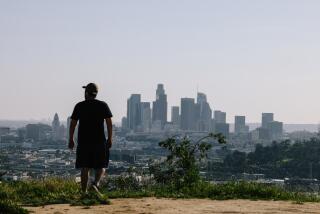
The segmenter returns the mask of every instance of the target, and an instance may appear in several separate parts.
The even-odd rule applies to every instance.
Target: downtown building
[[[257,129],[257,134],[256,134],[258,139],[263,140],[269,141],[272,140],[280,140],[283,136],[283,123],[278,121],[274,121],[274,114],[272,113],[262,113],[261,127]]]
[[[196,122],[197,120],[196,129],[197,131],[206,132],[212,131],[212,110],[209,103],[207,101],[207,96],[203,93],[198,93],[197,95],[196,114]]]
[[[57,113],[55,113],[54,118],[52,122],[52,139],[55,141],[57,141],[65,139],[67,135],[66,134],[67,130],[64,125],[60,123],[60,121],[59,117]]]
[[[141,126],[142,130],[140,131],[146,132],[150,132],[152,123],[152,119],[151,106],[150,102],[141,102]]]
[[[180,107],[178,106],[172,106],[171,111],[171,123],[176,126],[180,127]]]
[[[194,131],[196,127],[196,108],[195,99],[191,98],[181,98],[181,117],[180,122],[181,122],[180,126],[181,130],[188,131]]]
[[[244,116],[235,116],[235,128],[234,130],[235,134],[239,135],[240,134],[245,134],[249,133],[249,126],[246,125],[246,117]]]
[[[122,130],[126,131],[141,132],[150,132],[152,123],[152,115],[151,106],[150,102],[141,102],[141,95],[139,94],[132,94],[128,100],[127,101],[127,117],[122,118]]]
[[[128,100],[127,101],[127,117],[126,119],[127,125],[126,127],[128,130],[137,131],[141,128],[141,95],[139,94],[132,94]]]
[[[230,133],[230,126],[227,122],[226,124],[226,112],[218,111],[219,110],[215,111],[214,112],[214,131],[216,133],[220,133],[227,138],[229,137]]]
[[[206,132],[213,131],[212,120],[212,111],[210,105],[207,101],[207,96],[203,93],[198,93],[197,96],[197,101],[195,104],[195,99],[191,98],[182,98],[181,101],[181,109],[180,124],[180,128],[183,130],[193,131]]]
[[[153,126],[156,126],[158,130],[159,127],[162,130],[167,122],[167,108],[168,110],[167,95],[165,94],[164,85],[162,84],[158,84],[156,92],[156,100],[153,102],[152,117]]]

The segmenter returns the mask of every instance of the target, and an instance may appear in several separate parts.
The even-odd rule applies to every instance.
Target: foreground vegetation
[[[268,185],[255,183],[237,182],[222,184],[212,184],[202,181],[183,188],[178,189],[174,186],[166,185],[139,185],[137,181],[132,177],[123,178],[113,179],[102,186],[102,191],[109,199],[118,198],[136,198],[147,197],[180,198],[207,198],[217,200],[239,199],[262,200],[290,200],[300,202],[319,202],[320,198],[316,196],[299,193],[289,192],[277,187]],[[66,204],[88,206],[102,204],[110,204],[107,198],[100,198],[92,191],[84,198],[80,191],[79,184],[71,180],[66,180],[55,178],[40,181],[9,182],[0,184],[0,213],[27,213],[23,209],[19,208],[17,204],[21,206],[39,206],[49,204]],[[121,184],[117,187],[114,187],[118,184]]]
[[[6,182],[0,183],[0,213],[28,213],[19,206],[38,206],[50,204],[67,204],[84,206],[88,206],[102,204],[110,204],[109,199],[118,198],[138,198],[145,197],[180,198],[207,198],[217,200],[239,199],[262,200],[288,200],[295,201],[299,203],[308,202],[320,202],[320,198],[317,196],[287,191],[278,187],[264,184],[243,182],[233,182],[222,184],[214,184],[204,181],[200,176],[199,169],[201,164],[212,146],[203,140],[211,138],[222,144],[226,143],[222,135],[216,134],[210,134],[209,136],[198,141],[194,142],[186,138],[179,140],[172,138],[160,143],[159,146],[168,150],[168,157],[164,162],[152,164],[149,174],[153,175],[152,179],[146,181],[140,182],[136,179],[136,172],[130,171],[127,175],[106,180],[101,187],[101,191],[106,197],[101,197],[91,190],[88,195],[83,195],[80,190],[80,186],[72,179],[68,180],[60,178],[53,178],[42,180],[11,182]]]

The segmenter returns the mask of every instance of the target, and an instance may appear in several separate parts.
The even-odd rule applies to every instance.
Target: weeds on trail
[[[109,204],[108,200],[99,198],[96,194],[91,193],[85,197],[82,196],[79,185],[75,181],[71,180],[67,180],[58,178],[49,178],[51,179],[39,180],[25,181],[11,182],[5,183],[0,184],[0,200],[8,199],[16,202],[22,205],[33,206],[38,206],[50,204],[67,204],[82,205],[86,205]]]

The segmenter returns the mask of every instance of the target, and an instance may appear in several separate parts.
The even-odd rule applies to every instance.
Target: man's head
[[[85,88],[85,99],[92,99],[96,98],[98,91],[98,86],[94,83],[90,83],[87,85],[82,87]]]

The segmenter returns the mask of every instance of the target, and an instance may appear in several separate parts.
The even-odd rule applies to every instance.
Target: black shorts
[[[84,168],[99,169],[104,168],[108,168],[109,162],[109,154],[110,152],[108,147],[106,143],[94,145],[88,145],[82,146],[84,145],[78,145],[77,147],[76,160],[76,166],[74,166],[78,169]]]

